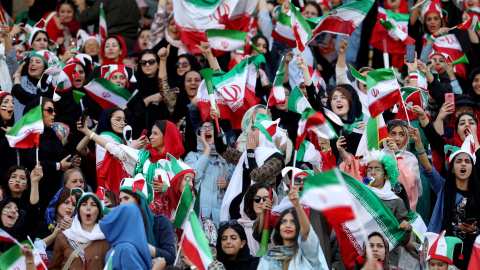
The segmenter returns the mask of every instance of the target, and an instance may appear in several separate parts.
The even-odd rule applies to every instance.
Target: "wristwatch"
[[[255,158],[255,156],[256,158],[255,153],[247,153],[247,158]]]

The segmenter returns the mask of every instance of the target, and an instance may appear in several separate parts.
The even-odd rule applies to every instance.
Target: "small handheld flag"
[[[213,68],[206,68],[208,69],[204,69],[200,70],[201,75],[203,76],[205,81],[210,101],[211,107],[215,109],[216,111],[216,106],[214,94],[214,89],[212,81],[213,72]],[[220,129],[219,125],[218,118],[219,117],[215,116],[215,121],[217,130],[220,134]]]

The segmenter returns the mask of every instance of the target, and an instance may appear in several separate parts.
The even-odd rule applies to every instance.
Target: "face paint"
[[[80,75],[79,72],[76,72],[73,78],[75,79],[80,78],[82,77]]]
[[[74,200],[72,195],[70,198],[70,202],[73,203],[73,199]]]
[[[8,215],[8,211],[4,210],[2,210],[2,214],[7,215]]]
[[[7,105],[1,105],[1,110],[2,110],[6,111],[7,109]]]
[[[26,186],[26,183],[21,183],[22,186]]]
[[[9,183],[12,184],[15,182],[13,180],[9,180]]]

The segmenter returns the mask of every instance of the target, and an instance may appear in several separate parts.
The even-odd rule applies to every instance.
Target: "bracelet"
[[[419,152],[424,150],[424,148],[423,143],[421,148],[418,148],[415,146],[416,151]]]
[[[238,49],[237,48],[236,53],[238,55],[244,55],[244,49],[240,49],[242,48]]]
[[[419,156],[425,153],[427,151],[425,150],[421,151],[423,152],[417,152],[418,157]]]
[[[418,80],[418,71],[410,71],[409,76],[411,81],[412,80]]]
[[[396,160],[399,160],[404,158],[402,156],[398,156],[397,158],[396,156]]]
[[[60,171],[62,167],[60,162],[57,162],[56,165],[56,170],[59,171]]]
[[[31,261],[26,261],[26,264],[33,264],[34,262],[34,260],[29,260]]]
[[[97,134],[94,132],[93,131],[89,137],[89,140],[92,140],[92,137]]]
[[[397,151],[396,153],[395,151],[395,155],[401,154],[401,151]]]
[[[20,74],[16,73],[12,76],[13,79],[17,77],[19,78],[22,76]]]

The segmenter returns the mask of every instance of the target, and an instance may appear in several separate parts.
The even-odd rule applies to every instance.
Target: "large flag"
[[[72,89],[73,85],[73,72],[76,66],[76,63],[71,63],[73,64],[69,64],[62,68],[56,80],[56,90],[60,92],[68,91],[68,90]]]
[[[362,156],[373,149],[379,150],[381,145],[383,141],[389,138],[387,127],[384,121],[383,115],[379,114],[377,117],[373,118],[370,117],[367,123],[367,125],[359,143],[355,156],[358,157]]]
[[[337,235],[340,247],[342,251],[342,259],[347,269],[352,269],[358,256],[363,254],[363,249],[364,237],[375,231],[380,232],[389,242],[390,251],[400,243],[408,232],[398,229],[399,223],[393,214],[377,195],[361,182],[350,176],[342,172],[343,177],[348,191],[349,191],[349,197],[353,202],[357,211],[356,219],[348,222],[337,224],[333,224]],[[365,236],[362,231],[366,232]]]
[[[394,73],[392,69],[376,69],[378,70],[370,71],[367,75],[366,81],[367,87],[367,95],[369,111],[372,118],[377,116],[384,111],[395,105],[400,99],[399,85]]]
[[[291,18],[291,23],[296,41],[297,47],[300,52],[304,51],[307,45],[307,44],[311,39],[313,35],[311,27],[303,17],[301,13],[296,8],[291,2],[290,4],[290,8],[292,13]]]
[[[296,147],[295,149],[298,150],[303,141],[310,130],[316,133],[319,137],[328,139],[332,139],[337,138],[337,134],[335,132],[333,128],[330,124],[325,118],[321,112],[318,112],[311,108],[305,108],[301,116],[300,120],[298,124]]]
[[[99,26],[99,33],[103,40],[104,39],[108,36],[107,26],[105,14],[103,7],[103,3],[101,3],[100,6]]]
[[[27,269],[26,260],[25,256],[21,254],[19,245],[24,244],[29,244],[32,248],[34,256],[34,262],[37,270],[46,270],[46,268],[37,252],[36,253],[34,249],[29,240],[26,240],[16,245],[12,247],[3,253],[0,257],[0,270],[8,270]]]
[[[295,86],[290,95],[288,102],[288,110],[299,114],[302,114],[305,109],[308,108],[312,108],[310,104],[306,98],[298,87],[299,86]]]
[[[354,204],[348,191],[346,188],[344,180],[340,170],[337,168],[323,173],[315,174],[314,176],[306,178],[302,196],[305,200],[304,203],[312,208],[321,212],[328,219],[330,223],[339,223],[355,219],[355,209],[353,208]]]
[[[277,73],[276,71],[276,77],[275,77],[273,85],[269,95],[268,102],[268,106],[273,106],[277,105],[282,104],[285,102],[285,91],[283,85],[284,77],[285,73],[284,62],[284,58],[282,58],[282,62],[281,60]]]
[[[207,41],[205,29],[225,29],[238,30],[244,32],[250,32],[252,14],[256,8],[258,0],[244,0],[240,1],[236,0],[174,0],[173,4],[175,12],[175,22],[181,34],[182,42],[188,46],[190,53],[201,53],[195,45],[200,44],[200,41]]]
[[[315,147],[312,143],[307,140],[304,140],[301,144],[298,150],[297,149],[296,161],[301,162],[306,162],[310,163],[315,166],[321,171],[323,163],[322,161],[322,157],[320,153]]]
[[[241,121],[246,111],[253,106],[259,103],[259,99],[255,95],[255,88],[257,80],[257,72],[261,65],[266,62],[263,55],[259,54],[248,58],[235,66],[230,72],[216,71],[213,74],[212,82],[215,90],[214,95],[216,105],[219,107],[221,119],[229,119],[234,129],[241,129]],[[210,117],[210,100],[207,87],[205,81],[202,81],[197,94],[198,106],[201,112],[203,121]]]
[[[398,109],[398,113],[396,114],[395,119],[400,119],[405,121],[418,119],[417,115],[413,114],[412,110],[412,106],[417,105],[425,110],[428,106],[428,90],[420,88],[410,87],[402,87],[400,90],[403,101],[400,105]],[[403,107],[405,103],[406,107]],[[406,112],[408,113],[408,118],[406,113]]]
[[[36,144],[38,149],[39,139],[44,130],[43,115],[42,103],[42,99],[40,97],[40,104],[35,107],[31,109],[5,134],[9,143],[10,147],[14,148],[18,148],[25,149],[31,148]]]
[[[291,24],[291,20],[290,16],[280,12],[278,12],[278,15],[276,19],[275,27],[272,33],[272,37],[277,40],[283,42],[284,42],[290,47],[295,48],[296,46],[296,41],[294,32]]]
[[[480,26],[479,17],[477,16],[471,16],[471,18],[467,21],[457,26],[458,29],[467,30],[476,30],[476,31],[480,30]]]
[[[183,191],[179,202],[178,207],[176,210],[175,220],[173,223],[173,227],[176,228],[182,228],[184,224],[181,222],[185,222],[187,220],[187,216],[190,212],[190,211],[193,207],[194,200],[192,192],[189,185],[187,184],[186,184]]]
[[[456,60],[460,58],[464,55],[461,45],[459,41],[454,34],[447,34],[436,38],[433,47],[433,51],[439,52],[443,54],[447,61],[452,61]],[[454,66],[455,70],[454,70],[457,75],[463,77],[461,78],[466,78],[466,68],[465,64],[459,64]],[[427,43],[426,35],[424,35],[423,44]]]
[[[0,228],[0,242],[4,242],[13,243],[19,244],[19,242],[13,237],[5,231],[4,230]]]
[[[183,224],[183,238],[181,242],[181,246],[185,254],[190,261],[200,270],[207,270],[209,265],[214,262],[212,254],[204,231],[201,226],[198,218],[194,211],[191,208],[190,210],[181,222]]]
[[[468,268],[468,270],[475,270],[480,269],[480,236],[477,236],[475,241],[473,249],[469,263]]]
[[[223,53],[230,52],[245,46],[245,40],[247,33],[240,31],[232,30],[209,29],[205,30],[208,41],[210,44],[213,54],[216,56],[222,55]]]
[[[94,78],[89,84],[84,87],[88,94],[104,109],[111,107],[118,107],[123,108],[128,102],[132,95],[128,90],[113,83],[103,78]]]

